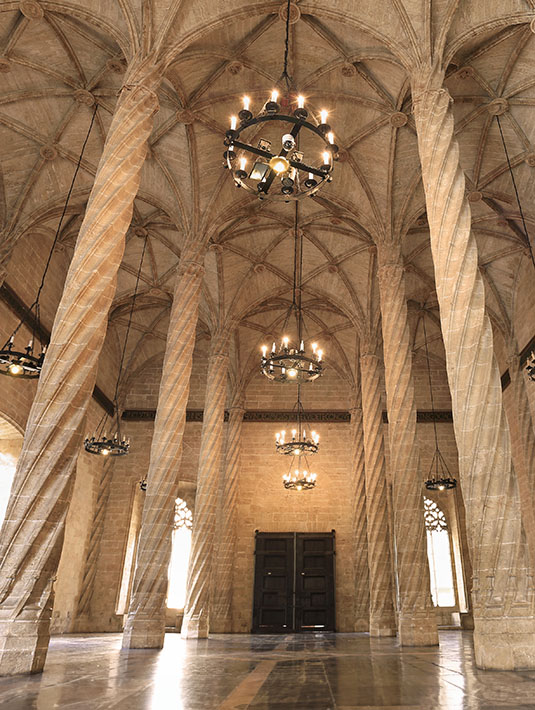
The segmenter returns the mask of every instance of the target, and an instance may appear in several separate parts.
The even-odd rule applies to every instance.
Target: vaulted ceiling
[[[294,205],[262,203],[235,188],[222,160],[224,132],[244,93],[259,107],[281,75],[284,46],[284,1],[149,0],[112,2],[25,0],[0,6],[0,261],[33,239],[50,246],[95,107],[96,115],[60,237],[60,251],[72,252],[128,61],[138,52],[153,53],[163,68],[160,101],[110,318],[110,335],[118,352],[129,315],[139,262],[146,242],[128,356],[135,370],[163,352],[176,269],[185,237],[193,232],[209,237],[201,310],[200,334],[237,322],[233,351],[238,377],[247,379],[257,366],[258,347],[279,333],[292,295]],[[413,306],[415,350],[422,348],[422,330],[416,326],[420,304],[427,304],[434,356],[443,357],[437,317],[434,281],[408,74],[439,50],[447,69],[445,82],[454,100],[456,128],[492,321],[506,335],[511,331],[520,283],[530,278],[531,265],[500,132],[501,125],[529,231],[534,229],[535,125],[533,118],[535,99],[535,0],[332,0],[303,0],[292,4],[289,70],[312,112],[327,107],[341,152],[332,183],[299,207],[299,226],[304,238],[303,297],[306,333],[324,343],[332,367],[351,378],[357,338],[374,337],[380,330],[375,243],[390,236],[401,239],[407,275],[407,297]]]

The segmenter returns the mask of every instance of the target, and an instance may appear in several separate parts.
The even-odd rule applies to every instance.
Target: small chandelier
[[[279,454],[298,456],[317,453],[319,448],[319,436],[313,429],[308,437],[304,425],[304,410],[301,402],[300,391],[300,385],[298,385],[298,394],[296,406],[297,420],[297,428],[292,430],[292,438],[287,440],[285,430],[276,433],[276,449]]]
[[[104,414],[94,435],[84,440],[84,448],[88,453],[106,456],[122,456],[129,453],[130,439],[121,434],[121,423],[118,403],[119,391],[127,345],[137,296],[142,268],[147,245],[148,236],[143,232],[144,242],[133,295],[121,358],[115,390],[114,398],[115,434],[108,438],[105,428],[108,414]],[[143,489],[143,481],[140,481],[141,490],[146,490],[146,481]]]
[[[445,460],[439,448],[437,426],[434,416],[433,421],[435,444],[435,451],[430,465],[429,478],[425,482],[425,486],[427,490],[441,491],[455,489],[458,482],[451,475]],[[431,375],[425,318],[425,310],[422,308],[422,319],[429,385],[432,410],[433,416],[435,412],[434,405],[434,399]]]
[[[287,382],[300,384],[314,381],[323,374],[324,368],[322,362],[323,352],[315,342],[311,344],[312,354],[307,356],[304,340],[302,336],[303,325],[302,312],[302,289],[303,237],[298,228],[298,203],[295,204],[294,237],[295,246],[294,253],[294,273],[292,302],[289,308],[284,322],[283,329],[287,327],[293,313],[295,317],[297,330],[297,345],[291,343],[289,337],[284,336],[278,349],[274,341],[270,353],[266,345],[262,346],[261,371],[268,379],[278,382]]]
[[[535,352],[532,351],[526,360],[526,365],[525,367],[528,378],[532,381],[535,381]]]
[[[243,96],[243,108],[230,119],[230,128],[226,133],[224,142],[227,149],[224,154],[225,165],[231,172],[237,187],[241,187],[263,199],[287,202],[315,194],[327,182],[332,181],[333,162],[338,158],[338,147],[334,141],[334,135],[328,122],[328,112],[324,109],[312,123],[305,105],[305,98],[293,92],[293,81],[288,73],[290,0],[288,0],[283,71],[278,83],[285,85],[284,110],[279,100],[279,91],[274,88],[270,97],[261,107],[256,117],[251,110],[251,98]],[[258,136],[258,129],[262,126],[273,131],[274,145],[272,140]]]
[[[301,491],[302,490],[309,490],[315,488],[317,475],[318,474],[307,471],[306,469],[302,470],[296,468],[283,475],[283,484],[285,489]]]
[[[2,374],[20,379],[35,379],[40,376],[47,348],[46,337],[40,322],[40,299],[54,250],[61,233],[61,229],[84,153],[94,122],[98,105],[96,103],[85,140],[82,147],[51,248],[47,260],[35,300],[27,310],[27,314],[20,321],[0,351],[0,374]],[[15,338],[25,321],[31,330],[31,337],[26,347],[15,346]]]

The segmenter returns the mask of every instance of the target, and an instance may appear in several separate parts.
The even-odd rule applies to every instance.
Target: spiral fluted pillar
[[[524,375],[519,356],[515,353],[509,359],[509,369],[511,384],[503,393],[505,410],[511,435],[512,453],[512,459],[518,482],[522,515],[522,520],[527,542],[531,568],[535,570],[535,437]]]
[[[242,427],[243,423],[244,408],[240,405],[234,405],[229,410],[229,420],[227,426],[227,442],[221,505],[221,540],[219,548],[217,571],[217,593],[213,600],[210,625],[211,630],[217,633],[232,633],[232,591],[235,541],[237,529],[238,486],[240,465]]]
[[[366,486],[364,464],[363,435],[363,422],[360,386],[353,397],[355,406],[351,409],[350,432],[352,451],[351,486],[352,521],[354,552],[354,587],[355,591],[354,604],[354,632],[367,632],[369,628],[370,597],[369,585],[367,533],[366,504]]]
[[[396,624],[393,603],[392,564],[390,550],[390,533],[383,431],[380,370],[381,366],[379,359],[375,354],[363,353],[360,358],[360,369],[361,373],[366,489],[366,503],[370,604],[370,636],[396,636]]]
[[[185,250],[179,266],[170,318],[154,429],[141,527],[138,544],[135,573],[129,609],[123,635],[123,648],[162,648],[165,631],[165,608],[168,582],[167,571],[170,562],[174,508],[177,492],[191,371],[203,274],[202,257],[192,246],[190,251]]]
[[[184,616],[181,633],[183,638],[207,638],[210,627],[210,610],[214,539],[221,464],[225,398],[228,369],[228,341],[223,337],[214,339],[209,359],[197,481],[195,509]]]
[[[48,642],[49,604],[53,577],[57,566],[57,548],[62,537],[71,476],[81,444],[81,428],[95,383],[98,359],[106,333],[109,308],[115,293],[117,272],[123,255],[125,234],[130,222],[155,111],[158,107],[153,74],[141,76],[140,69],[135,75],[131,72],[121,93],[105,144],[56,315],[48,350],[30,414],[0,541],[0,674],[42,671]]]
[[[105,457],[100,478],[95,507],[93,515],[80,595],[78,599],[75,626],[75,631],[91,631],[91,602],[94,592],[94,585],[104,526],[107,503],[108,503],[113,475],[113,458]]]
[[[475,238],[471,231],[471,211],[465,192],[465,178],[459,163],[459,148],[455,136],[450,94],[442,87],[443,74],[439,71],[422,69],[412,78],[413,102],[437,291],[459,459],[459,471],[466,510],[468,533],[473,569],[472,599],[475,625],[474,638],[476,661],[480,667],[503,669],[535,667],[535,632],[533,579],[521,526],[521,514],[517,482],[511,459],[510,435],[503,409],[500,375],[494,354],[491,324],[485,308],[485,289],[478,267],[478,251]]]
[[[404,268],[401,262],[401,256],[394,243],[378,249],[379,265],[378,271],[381,305],[390,452],[390,468],[392,476],[392,488],[397,584],[398,635],[401,645],[434,645],[438,643],[437,627],[430,592],[430,583],[426,547],[426,536],[423,513],[423,482],[419,467],[419,452],[416,435],[416,412],[412,371],[412,356],[405,290]]]

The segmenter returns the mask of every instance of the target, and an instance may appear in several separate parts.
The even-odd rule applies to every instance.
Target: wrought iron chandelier
[[[5,375],[22,379],[35,379],[40,376],[47,348],[47,342],[44,342],[43,331],[40,321],[40,299],[55,247],[60,236],[63,223],[88,140],[94,123],[98,104],[94,109],[86,137],[83,143],[77,163],[51,248],[47,259],[35,300],[26,311],[26,316],[22,318],[0,351],[0,373]],[[15,340],[21,328],[26,321],[31,330],[31,336],[25,348],[16,344]]]
[[[118,402],[119,390],[128,340],[135,306],[143,263],[146,250],[148,237],[144,234],[144,241],[129,316],[116,384],[113,403],[114,407],[114,415],[110,418],[115,418],[115,433],[109,437],[105,429],[109,414],[105,413],[102,418],[94,435],[86,438],[83,446],[88,453],[106,456],[122,456],[128,454],[130,446],[130,439],[122,435]],[[141,490],[146,490],[146,479],[140,482]]]
[[[524,214],[520,200],[519,194],[511,163],[502,128],[499,115],[496,115],[497,122],[508,167],[516,198],[517,204],[522,222],[524,235],[529,251],[532,264],[535,270],[535,259],[530,239]],[[532,381],[535,381],[535,352],[531,351],[530,355],[527,357],[525,367],[528,378]]]
[[[285,382],[302,383],[314,381],[323,374],[324,370],[322,361],[323,352],[315,342],[311,344],[312,354],[307,354],[303,337],[302,296],[303,235],[298,228],[298,203],[295,207],[294,232],[294,268],[292,302],[288,310],[283,326],[283,332],[288,325],[293,314],[295,316],[297,333],[296,343],[291,343],[289,337],[284,336],[278,349],[274,341],[270,353],[266,345],[262,346],[261,371],[268,379],[279,382]]]
[[[299,491],[304,490],[309,490],[315,488],[317,475],[318,474],[310,472],[305,469],[301,470],[296,468],[293,472],[291,470],[283,476],[283,484],[286,489]]]
[[[251,110],[252,104],[250,96],[244,96],[242,109],[230,119],[230,127],[225,136],[224,142],[227,149],[224,154],[225,165],[231,172],[237,187],[241,187],[263,199],[287,202],[315,194],[327,182],[332,181],[333,163],[338,157],[338,147],[334,141],[334,135],[328,122],[328,111],[322,108],[318,116],[309,120],[309,114],[305,106],[305,97],[296,93],[294,83],[288,72],[290,9],[290,0],[288,0],[287,7],[284,62],[281,76],[277,84],[283,90],[274,89],[269,99],[261,107],[256,117]],[[263,137],[258,134],[260,128],[266,133]]]
[[[319,436],[314,430],[310,431],[310,435],[308,436],[304,427],[306,422],[305,415],[300,396],[300,385],[298,385],[298,394],[296,406],[297,423],[297,427],[291,431],[292,439],[286,439],[286,431],[284,430],[276,433],[276,449],[279,454],[287,455],[300,456],[306,454],[314,454],[318,452],[319,446]]]
[[[457,484],[456,479],[451,476],[449,469],[439,447],[437,426],[435,416],[434,398],[431,375],[427,336],[425,318],[425,311],[422,310],[422,319],[428,376],[431,404],[433,416],[433,423],[435,443],[435,450],[431,461],[428,480],[425,481],[425,486],[427,490],[435,490],[440,491],[449,490],[455,488]]]

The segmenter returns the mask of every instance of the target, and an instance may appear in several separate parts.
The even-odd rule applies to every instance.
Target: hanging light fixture
[[[496,115],[497,122],[505,155],[519,210],[522,222],[524,234],[529,251],[532,264],[535,270],[535,260],[524,214],[521,204],[518,190],[505,140],[504,134],[502,129],[499,115]],[[527,357],[525,369],[528,377],[531,381],[535,381],[535,352],[531,351],[530,355]]]
[[[0,351],[0,373],[5,375],[22,379],[33,379],[38,378],[41,372],[48,343],[43,342],[42,330],[40,322],[40,299],[55,247],[61,234],[61,229],[88,140],[93,126],[98,106],[96,103],[86,137],[83,143],[81,150],[51,248],[45,266],[35,300],[27,310],[27,316],[21,319]],[[31,336],[28,343],[25,347],[16,344],[15,339],[26,320],[31,324]]]
[[[279,89],[273,89],[270,97],[260,108],[256,117],[251,110],[251,98],[244,95],[242,109],[230,118],[230,127],[225,136],[224,166],[231,170],[236,187],[242,187],[260,198],[287,202],[315,194],[324,185],[332,180],[333,164],[338,157],[338,147],[334,141],[334,135],[328,122],[328,112],[323,108],[311,123],[305,104],[305,97],[297,94],[288,71],[290,4],[288,0],[287,7],[285,45],[283,69],[278,85],[283,88],[285,95],[279,104]],[[257,135],[259,127],[265,127],[272,140]]]
[[[434,397],[431,376],[430,364],[425,319],[425,311],[422,311],[422,319],[428,376],[431,404],[433,416],[433,421],[435,444],[435,451],[430,465],[429,478],[425,482],[426,489],[440,491],[452,489],[456,487],[457,483],[456,479],[452,477],[444,458],[439,448],[437,426],[435,418]]]
[[[288,382],[301,383],[314,381],[323,374],[324,368],[322,363],[323,352],[315,342],[311,344],[312,354],[307,354],[303,337],[302,292],[303,235],[298,228],[298,203],[295,207],[294,232],[294,270],[292,303],[289,308],[283,326],[283,332],[288,327],[292,314],[295,316],[297,333],[296,342],[292,343],[288,336],[283,336],[279,348],[274,341],[270,353],[266,345],[262,346],[261,371],[268,379],[279,382]]]
[[[116,384],[113,403],[114,409],[115,425],[114,423],[115,433],[111,436],[107,436],[106,427],[109,414],[105,413],[100,421],[96,431],[91,437],[87,436],[84,442],[84,448],[88,453],[106,456],[120,456],[128,454],[130,446],[130,439],[125,437],[121,433],[121,427],[118,400],[119,390],[128,340],[135,306],[143,263],[147,245],[148,236],[144,234],[144,241],[129,316]],[[146,490],[146,478],[140,481],[141,490]]]
[[[293,471],[291,470],[283,476],[283,484],[286,489],[299,491],[304,490],[309,490],[315,488],[317,475],[318,474],[310,472],[305,469],[301,470],[296,467]]]
[[[305,415],[300,396],[300,386],[298,383],[298,394],[296,406],[297,423],[295,428],[291,431],[291,439],[286,437],[286,431],[284,430],[276,433],[276,449],[278,453],[285,455],[300,456],[306,454],[316,454],[319,448],[319,435],[313,430],[309,430],[309,436],[307,436],[305,425]]]

